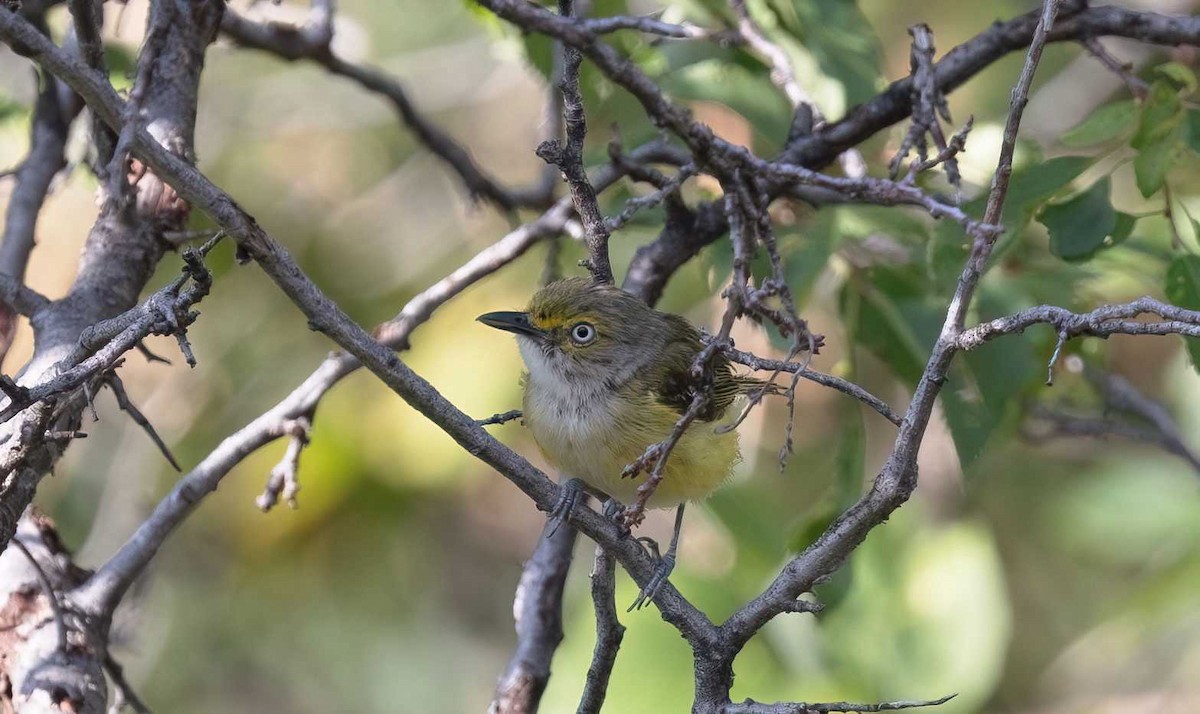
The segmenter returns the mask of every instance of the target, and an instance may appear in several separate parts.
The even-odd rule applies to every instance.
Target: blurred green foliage
[[[778,618],[738,657],[735,697],[816,701],[928,698],[959,692],[941,712],[1195,711],[1200,700],[1200,494],[1186,465],[1148,446],[1112,441],[1025,442],[1022,416],[1034,401],[1102,408],[1079,371],[1060,366],[1053,391],[1043,385],[1055,335],[1033,327],[958,358],[922,454],[919,493],[816,593],[826,611]],[[121,654],[150,704],[171,712],[481,711],[511,647],[511,595],[542,518],[524,498],[367,375],[355,375],[323,401],[301,463],[300,508],[260,514],[252,501],[284,447],[278,443],[242,463],[162,551],[154,575],[127,610]],[[508,229],[502,217],[466,202],[455,177],[419,147],[384,102],[313,68],[218,44],[209,53],[197,136],[201,167],[288,245],[314,279],[363,324],[376,323]],[[970,319],[982,321],[1046,301],[1079,311],[1148,293],[1200,310],[1200,171],[1200,113],[1189,56],[1154,53],[1137,69],[1150,91],[1139,101],[1074,48],[1050,47],[1038,75],[1003,218],[1006,227]],[[924,366],[967,251],[961,228],[902,208],[793,205],[776,215],[793,291],[828,346],[814,366],[856,379],[900,409]],[[675,585],[718,622],[758,591],[862,490],[886,456],[895,432],[889,423],[837,394],[806,385],[797,394],[796,452],[780,472],[784,405],[771,402],[743,426],[745,462],[731,483],[688,518]],[[348,1],[339,6],[338,50],[397,74],[424,112],[465,142],[481,163],[515,184],[534,180],[551,45],[538,35],[521,35],[465,3]],[[194,371],[130,362],[125,382],[187,467],[298,384],[330,347],[259,273],[219,251],[212,260],[217,282],[191,335],[201,363]],[[751,0],[751,13],[791,57],[800,80],[832,120],[908,71],[908,25],[931,23],[942,51],[1033,4],[1011,0],[978,7],[942,0],[905,4],[871,0]],[[175,478],[142,434],[102,398],[101,417],[39,496],[90,565],[109,555]],[[543,270],[544,245],[440,309],[402,358],[462,408],[480,417],[518,405],[520,362],[510,340],[472,322],[480,312],[521,306]],[[626,32],[608,38],[719,132],[768,155],[780,147],[792,117],[761,60],[742,48],[657,40]],[[693,690],[691,656],[678,634],[649,611],[623,617],[629,628],[610,688],[612,712],[685,712]],[[1174,410],[1189,441],[1200,424],[1200,388],[1176,337],[1068,342],[1065,360],[1120,373]],[[950,97],[955,116],[976,116],[964,162],[963,206],[980,216],[1018,58],[1009,56]],[[35,287],[61,295],[94,210],[89,176],[77,169],[48,205],[30,278]],[[591,653],[593,624],[585,577],[592,547],[582,542],[565,601],[567,631],[543,710],[573,711]],[[600,161],[614,124],[628,147],[657,134],[632,99],[585,64],[583,76],[593,160]],[[711,327],[731,261],[722,240],[675,276],[661,305]],[[0,160],[8,167],[22,156],[35,88],[15,70],[0,78]],[[618,274],[638,246],[652,239],[663,214],[648,210],[612,239]],[[723,1],[690,0],[666,6],[663,19],[718,26],[732,17]],[[861,147],[874,173],[881,173],[905,126],[875,136]],[[137,38],[132,29],[108,53],[115,81],[127,82]],[[657,3],[608,0],[592,3],[594,16],[649,12]],[[771,337],[748,325],[737,332],[738,346],[779,356]],[[541,464],[519,424],[494,427],[496,436]],[[693,180],[684,191],[688,201],[714,198],[714,184]],[[603,197],[607,211],[644,189],[621,186]],[[559,264],[570,273],[583,251],[567,240]],[[934,171],[920,181],[947,198],[956,192]],[[629,602],[636,588],[619,574],[617,600]],[[662,537],[669,519],[653,516],[646,532]],[[166,260],[156,281],[176,275],[179,260]]]

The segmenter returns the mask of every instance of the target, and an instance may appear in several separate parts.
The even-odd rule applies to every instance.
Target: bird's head
[[[661,347],[679,327],[668,316],[652,309],[638,298],[611,285],[598,284],[587,278],[575,277],[557,281],[544,287],[533,296],[527,309],[521,312],[494,312],[481,315],[477,319],[487,325],[514,333],[517,337],[523,358],[532,375],[564,379],[603,379],[613,385],[661,353]]]

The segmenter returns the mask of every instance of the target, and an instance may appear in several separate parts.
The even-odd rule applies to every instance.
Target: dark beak
[[[540,340],[546,338],[546,334],[537,328],[530,322],[528,314],[524,312],[501,311],[488,313],[479,316],[477,320],[486,325],[502,330],[535,338]]]

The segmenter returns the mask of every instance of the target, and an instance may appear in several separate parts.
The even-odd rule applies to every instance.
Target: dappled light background
[[[1070,342],[1054,384],[1012,391],[977,435],[976,452],[962,456],[940,411],[922,450],[918,495],[867,540],[844,571],[818,589],[824,613],[778,617],[737,659],[734,698],[862,701],[959,695],[940,712],[1060,712],[1200,711],[1200,480],[1185,462],[1153,447],[1091,439],[1033,444],[1021,437],[1023,405],[1047,399],[1089,404],[1080,364],[1110,369],[1168,406],[1189,443],[1200,447],[1200,383],[1179,338],[1119,338]],[[117,652],[146,701],[170,713],[483,711],[512,645],[512,593],[544,520],[528,500],[365,372],[340,383],[322,403],[301,461],[299,507],[262,514],[253,502],[285,446],[278,442],[242,463],[166,545],[148,578],[117,617]],[[200,167],[286,245],[318,284],[364,326],[388,319],[411,297],[507,232],[510,223],[488,206],[471,204],[458,180],[414,140],[385,101],[308,63],[291,64],[220,41],[208,51],[196,141]],[[717,621],[761,590],[791,554],[803,548],[879,468],[895,433],[890,423],[835,392],[803,384],[797,394],[795,454],[779,469],[786,406],[771,401],[742,426],[744,459],[729,485],[689,515],[674,584]],[[546,91],[537,47],[463,2],[343,0],[334,45],[349,60],[377,65],[401,79],[418,107],[469,148],[480,163],[512,184],[537,181]],[[190,334],[200,364],[188,370],[170,338],[151,342],[171,366],[129,357],[124,383],[186,468],[297,385],[332,347],[254,266],[238,267],[227,243],[211,256],[217,282]],[[803,314],[828,343],[813,365],[855,379],[899,408],[907,404],[909,359],[923,361],[929,344],[921,316],[945,312],[944,300],[884,303],[872,286],[876,271],[924,262],[937,227],[913,212],[779,205],[776,216]],[[800,79],[832,119],[908,72],[909,24],[927,22],[943,52],[1000,19],[1033,9],[1029,1],[895,3],[794,0],[798,20],[814,35],[814,48],[791,46]],[[85,565],[102,563],[170,487],[177,474],[105,394],[95,422],[37,494]],[[473,322],[482,311],[521,308],[542,274],[549,246],[540,243],[517,263],[453,299],[417,330],[403,359],[466,412],[481,417],[519,407],[520,361],[511,337]],[[1083,264],[1051,258],[1045,228],[1032,222],[984,282],[982,310],[996,314],[1047,301],[1083,307],[1161,293],[1172,237],[1164,218],[1147,215],[1125,241]],[[790,114],[761,67],[720,64],[694,46],[621,35],[622,46],[663,76],[663,85],[723,135],[770,154],[786,134]],[[1013,192],[1051,171],[1062,134],[1126,91],[1118,78],[1074,46],[1048,46],[1022,130]],[[609,710],[624,713],[684,711],[692,697],[692,661],[686,643],[650,609],[621,617],[629,629],[611,681]],[[94,178],[78,167],[57,186],[43,214],[29,276],[31,286],[55,298],[65,292],[96,209]],[[1008,95],[1022,58],[1012,54],[950,96],[955,122],[976,118],[962,163],[968,201],[979,194],[994,168]],[[566,638],[556,658],[544,712],[574,711],[594,642],[587,579],[593,546],[581,539],[565,602]],[[977,384],[951,381],[946,389],[957,404],[987,400],[991,383],[1038,383],[1055,342],[1049,328],[990,343],[970,357]],[[675,275],[660,305],[713,329],[730,263],[724,240]],[[25,150],[36,80],[25,61],[0,52],[0,169],[13,166]],[[628,147],[654,134],[627,94],[591,78],[589,164],[601,163],[615,126]],[[1131,151],[1071,149],[1100,159],[1075,175],[1078,188],[1109,172],[1115,208],[1134,215],[1161,210],[1135,188]],[[115,83],[126,86],[146,7],[136,0],[109,18]],[[636,247],[653,238],[660,215],[650,210],[612,238],[618,278]],[[1200,219],[1200,176],[1192,153],[1169,177],[1173,198]],[[903,135],[902,125],[862,146],[873,175],[880,175]],[[1145,67],[1195,58],[1114,41],[1112,51]],[[755,326],[738,326],[737,346],[782,358],[779,342]],[[234,3],[254,17],[303,20],[306,4]],[[523,427],[491,427],[500,439],[545,468]],[[653,12],[656,2],[593,2],[593,15]],[[665,19],[704,18],[704,1],[674,2]],[[1146,0],[1132,4],[1165,12],[1193,13],[1191,1]],[[1200,251],[1199,223],[1179,218],[1186,250]],[[559,264],[570,275],[583,251],[565,238]],[[11,374],[30,352],[24,331],[3,368]],[[622,185],[601,202],[610,214],[636,189]],[[670,516],[655,512],[644,529],[666,538]],[[690,181],[688,197],[714,197],[715,181]],[[631,602],[637,588],[620,572],[617,602]],[[155,285],[176,276],[181,260],[166,259]],[[845,320],[847,301],[862,302],[859,320]],[[61,8],[51,24],[60,37],[68,16]],[[915,329],[883,328],[880,315]],[[12,185],[0,178],[0,208]]]

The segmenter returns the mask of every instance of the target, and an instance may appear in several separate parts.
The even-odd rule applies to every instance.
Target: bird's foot
[[[621,478],[632,478],[643,472],[649,473],[652,471],[658,460],[663,447],[661,443],[656,443],[647,448],[645,452],[634,461],[627,465],[622,471]]]
[[[651,578],[641,590],[638,596],[627,610],[628,613],[646,606],[651,602],[673,571],[676,564],[676,558],[672,548],[665,555],[661,555],[657,542],[648,537],[640,537],[636,539],[642,543],[657,565]]]
[[[639,609],[651,602],[671,574],[676,564],[676,556],[686,504],[680,504],[676,511],[674,527],[670,544],[665,554],[660,555],[658,544],[652,539],[644,536],[637,539],[656,562],[656,567],[652,576],[647,582],[627,612]]]
[[[552,537],[563,524],[568,521],[576,506],[584,494],[583,484],[579,479],[571,478],[561,484],[559,496],[548,517],[550,527],[546,537]]]
[[[613,498],[609,498],[604,501],[603,508],[603,515],[610,520],[616,520],[620,514],[622,514],[624,510],[624,505],[620,502]]]

